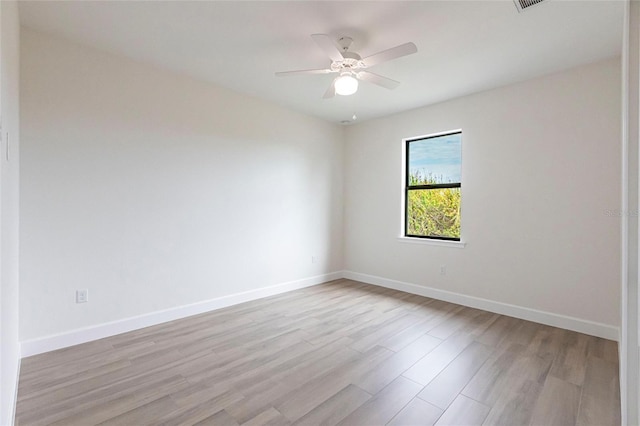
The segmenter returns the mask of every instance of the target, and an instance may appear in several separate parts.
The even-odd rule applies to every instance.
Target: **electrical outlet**
[[[76,290],[76,303],[84,303],[88,302],[88,289],[79,289],[81,290]]]
[[[311,263],[314,264],[317,262],[317,257],[315,256],[311,256]]]
[[[440,270],[440,274],[442,275],[446,275],[446,265],[441,265]]]

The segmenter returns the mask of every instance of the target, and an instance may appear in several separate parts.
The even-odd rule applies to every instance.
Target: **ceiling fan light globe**
[[[351,75],[342,75],[336,79],[335,84],[335,92],[340,95],[346,96],[354,94],[358,88],[358,80]]]

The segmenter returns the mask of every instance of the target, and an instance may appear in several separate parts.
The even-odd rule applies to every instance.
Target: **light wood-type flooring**
[[[331,282],[28,358],[22,360],[16,422],[20,425],[176,425],[180,424],[245,425],[531,425],[620,425],[617,346],[615,342],[466,307],[346,280]]]

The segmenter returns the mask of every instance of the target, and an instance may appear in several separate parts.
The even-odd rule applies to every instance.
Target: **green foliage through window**
[[[407,216],[408,220],[407,234],[418,236],[430,236],[460,238],[460,207],[461,193],[460,188],[446,188],[444,189],[435,189],[415,190],[409,191],[407,207],[408,212]]]
[[[432,137],[407,142],[406,211],[406,226],[405,235],[410,236],[460,240],[460,220],[461,186],[460,180],[461,164],[461,133],[455,133]]]

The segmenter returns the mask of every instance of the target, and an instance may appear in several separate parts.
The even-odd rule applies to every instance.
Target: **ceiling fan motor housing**
[[[352,38],[345,36],[338,39],[337,43],[342,49],[341,55],[343,56],[344,60],[340,61],[334,61],[332,64],[332,69],[338,70],[345,69],[349,69],[351,70],[361,68],[365,68],[365,64],[362,62],[361,56],[354,52],[348,51],[348,50],[353,42]]]
[[[346,36],[344,36],[339,38],[337,42],[338,44],[342,49],[342,51],[347,51],[353,42],[353,38]]]

